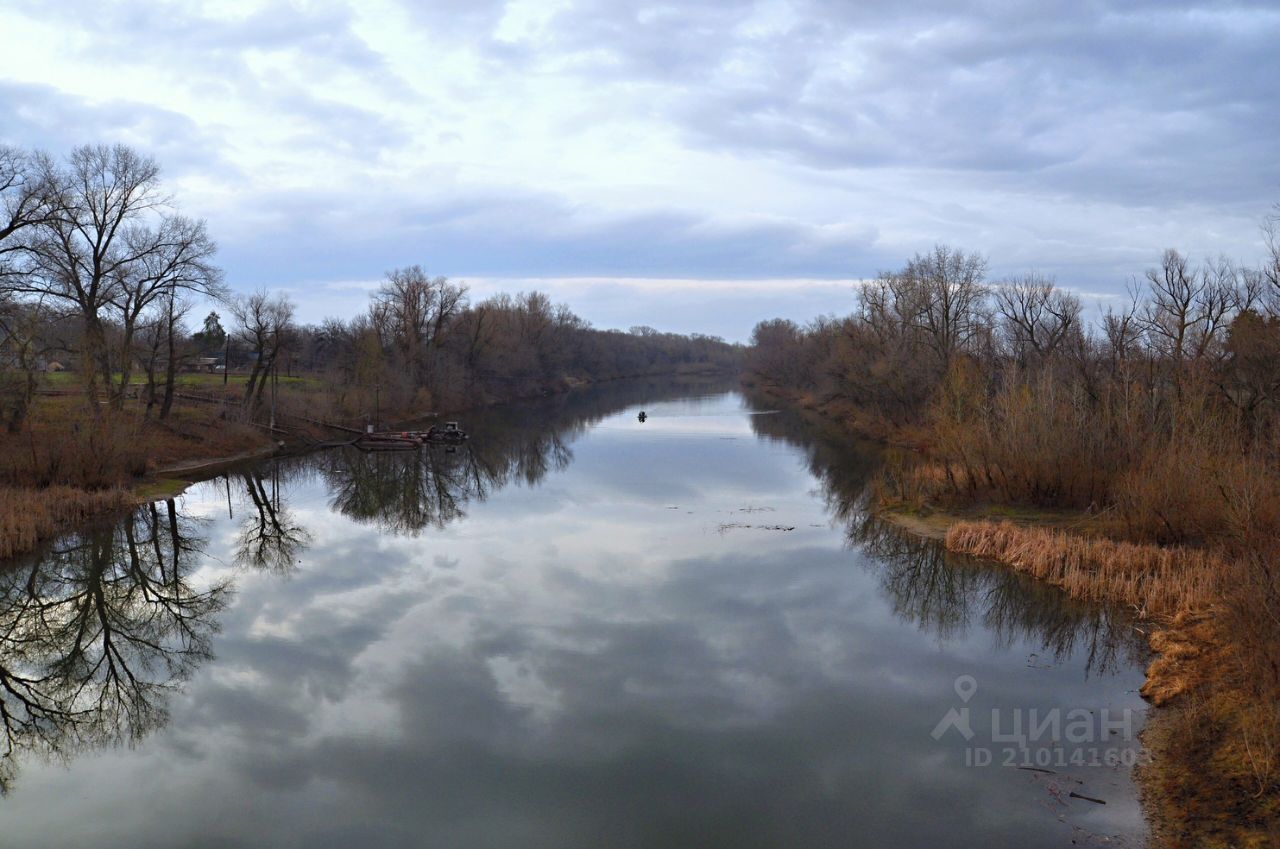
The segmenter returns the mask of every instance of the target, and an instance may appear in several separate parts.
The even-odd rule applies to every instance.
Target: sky
[[[853,309],[857,281],[900,266],[914,253],[941,242],[988,256],[992,279],[1035,269],[1097,302],[1116,297],[1167,248],[1256,262],[1263,252],[1259,224],[1280,198],[1280,3],[1182,2],[889,2],[885,0],[686,0],[675,4],[610,0],[360,0],[325,2],[0,0],[0,142],[64,153],[79,143],[121,141],[156,157],[181,211],[208,220],[229,285],[241,292],[264,286],[289,291],[305,321],[354,315],[387,270],[412,263],[470,285],[473,296],[541,288],[601,328],[640,325],[746,340],[755,321],[780,315],[800,321]]]

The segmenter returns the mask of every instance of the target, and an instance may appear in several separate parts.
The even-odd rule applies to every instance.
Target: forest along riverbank
[[[1155,707],[1142,739],[1152,758],[1138,773],[1157,846],[1208,846],[1265,845],[1277,835],[1278,810],[1265,782],[1277,755],[1264,738],[1250,742],[1248,734],[1258,720],[1247,691],[1237,687],[1240,654],[1255,645],[1246,634],[1231,631],[1232,599],[1225,584],[1236,571],[1220,551],[1169,545],[1134,544],[1115,540],[1114,519],[1106,514],[987,501],[981,490],[936,499],[942,483],[920,484],[936,474],[929,461],[928,430],[908,427],[889,432],[867,425],[864,415],[848,401],[750,381],[749,394],[761,403],[777,405],[837,430],[851,446],[868,439],[885,445],[887,461],[869,487],[869,507],[881,518],[916,536],[938,540],[950,551],[989,559],[1062,589],[1076,599],[1122,606],[1138,619],[1152,655],[1140,693]]]
[[[218,376],[188,375],[167,418],[155,418],[143,392],[117,410],[104,405],[95,410],[77,392],[38,395],[30,406],[17,433],[0,442],[0,559],[16,556],[86,522],[108,517],[154,499],[178,495],[191,482],[209,477],[226,467],[249,463],[279,452],[302,453],[346,434],[322,425],[319,418],[332,415],[333,397],[320,381],[290,380],[277,389],[274,430],[256,421],[257,414],[244,404],[245,380],[227,381]],[[662,380],[690,383],[732,383],[732,372],[702,364],[687,364],[669,371],[594,379],[581,375],[521,390],[532,397],[575,391],[601,383]],[[424,409],[387,404],[376,411],[384,423],[424,421]],[[499,404],[526,399],[522,394],[509,399],[490,398],[476,401],[473,406],[438,415],[465,415]],[[347,428],[361,428],[375,417],[372,407],[367,415],[326,419]]]
[[[804,326],[780,318],[757,324],[746,356],[745,381],[838,417],[846,428],[915,449],[893,453],[879,484],[881,505],[931,527],[947,525],[946,544],[954,550],[993,557],[1083,598],[1107,599],[1128,606],[1154,626],[1151,642],[1160,655],[1151,669],[1147,695],[1163,707],[1161,724],[1176,727],[1148,780],[1153,807],[1165,814],[1169,842],[1200,846],[1280,845],[1280,383],[1280,216],[1262,220],[1266,251],[1257,265],[1221,257],[1198,264],[1177,250],[1164,250],[1130,290],[1130,298],[1091,318],[1078,294],[1033,271],[988,281],[986,257],[942,244],[857,287],[850,315],[818,319]],[[965,522],[940,521],[938,513],[960,515]]]
[[[152,848],[198,843],[263,846],[334,845],[508,846],[514,833],[528,846],[847,846],[850,834],[868,834],[880,847],[1140,846],[1147,834],[1130,774],[1145,708],[1137,694],[1145,649],[1125,612],[1075,601],[1057,589],[898,532],[863,509],[881,457],[737,393],[651,383],[608,384],[468,415],[472,440],[454,450],[370,453],[341,448],[253,463],[108,524],[87,528],[0,573],[0,670],[18,662],[48,669],[28,695],[42,722],[9,727],[12,754],[0,762],[6,847]],[[1061,740],[1026,723],[1072,722],[1072,710],[1090,717],[1088,734]],[[126,646],[114,680],[85,674],[107,646]],[[67,710],[72,693],[93,708],[81,716]],[[1005,740],[1016,722],[1028,733],[1025,746]],[[90,664],[56,664],[73,647]],[[967,715],[973,738],[947,721]]]
[[[626,331],[594,328],[568,307],[539,292],[499,293],[473,302],[466,284],[429,274],[419,265],[392,269],[362,309],[312,325],[296,320],[296,306],[285,292],[233,293],[212,261],[216,249],[203,222],[166,211],[159,227],[155,199],[165,195],[156,161],[124,145],[80,147],[63,162],[25,151],[0,150],[0,204],[19,215],[0,234],[6,249],[0,308],[0,422],[0,557],[15,554],[71,525],[129,502],[128,490],[142,483],[153,493],[172,491],[174,485],[160,480],[168,469],[253,454],[281,441],[332,441],[318,421],[359,428],[446,411],[464,411],[626,377],[739,372],[743,347],[712,335],[667,333],[641,325]],[[188,325],[191,295],[217,305],[194,330]],[[106,219],[87,211],[112,208]]]

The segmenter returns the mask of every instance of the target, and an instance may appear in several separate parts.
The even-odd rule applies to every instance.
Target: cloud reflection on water
[[[1071,808],[1062,824],[1034,776],[1006,769],[965,769],[959,747],[928,735],[953,698],[951,682],[963,671],[982,683],[974,706],[1094,707],[1136,704],[1137,650],[1126,623],[999,570],[960,560],[873,523],[858,504],[874,462],[783,416],[750,416],[737,394],[662,403],[659,389],[615,388],[475,417],[469,450],[369,456],[337,451],[233,478],[229,519],[224,481],[197,487],[182,508],[207,518],[208,577],[234,573],[237,597],[219,616],[215,655],[170,703],[171,723],[136,749],[86,752],[65,771],[29,762],[0,810],[11,845],[154,846],[539,846],[1042,845],[1069,840],[1072,825],[1138,835],[1142,823],[1124,774],[1091,775],[1112,804]],[[679,438],[644,429],[628,404],[640,401],[674,424],[683,411],[699,414],[699,430]],[[795,531],[715,530],[747,506],[765,507]],[[732,434],[748,420],[758,438],[722,439],[706,424],[721,417]],[[1031,652],[1050,661],[1029,667]]]

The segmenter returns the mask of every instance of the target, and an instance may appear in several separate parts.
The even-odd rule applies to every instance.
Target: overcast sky
[[[122,141],[157,156],[182,210],[208,219],[233,287],[286,287],[308,320],[356,312],[384,270],[411,262],[470,284],[475,294],[541,287],[599,326],[649,325],[744,339],[759,318],[850,311],[853,284],[940,241],[987,254],[994,276],[1036,268],[1085,293],[1118,293],[1167,246],[1255,261],[1261,253],[1258,223],[1280,196],[1280,4],[1156,2],[890,2],[886,0],[690,0],[661,4],[598,0],[353,0],[349,2],[139,2],[0,0],[0,141],[64,152],[77,143]]]

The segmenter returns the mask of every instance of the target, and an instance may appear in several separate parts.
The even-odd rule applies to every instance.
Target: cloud
[[[1030,14],[982,3],[928,5],[801,0],[781,6],[743,0],[658,7],[596,0],[579,0],[555,15],[546,31],[529,48],[545,66],[572,73],[663,85],[663,112],[695,142],[723,152],[758,152],[825,169],[906,166],[1003,178],[1013,190],[1046,189],[1137,205],[1221,200],[1266,203],[1280,188],[1280,164],[1264,152],[1280,130],[1273,79],[1280,74],[1280,58],[1272,48],[1280,30],[1280,11],[1243,4],[1053,4]]]
[[[389,207],[385,193],[367,200],[320,190],[259,195],[255,200],[256,219],[251,226],[263,237],[246,254],[234,245],[223,252],[235,265],[260,269],[262,283],[317,279],[321,272],[355,278],[417,261],[450,276],[560,276],[674,277],[682,274],[749,277],[792,276],[801,271],[827,277],[872,259],[876,237],[874,229],[827,229],[799,221],[744,216],[728,220],[701,216],[685,211],[660,209],[623,213],[577,204],[556,195],[525,192],[494,193],[446,189],[430,200],[398,196]],[[292,247],[286,255],[277,250],[281,243]]]
[[[942,240],[988,254],[996,275],[1034,267],[1074,286],[1117,292],[1167,247],[1252,261],[1261,254],[1256,222],[1280,195],[1279,135],[1280,10],[1231,2],[1009,4],[814,0],[700,0],[677,4],[592,0],[289,2],[46,4],[20,0],[0,11],[9,45],[0,59],[0,139],[61,150],[87,140],[125,140],[159,157],[185,210],[210,219],[232,286],[305,285],[375,278],[388,267],[416,261],[460,278],[850,279],[871,276]],[[797,313],[818,300],[750,299],[710,287],[685,301],[711,332],[743,339],[762,308]],[[662,316],[658,296],[631,286],[638,313]],[[599,315],[618,316],[622,301],[600,289]]]
[[[228,178],[236,175],[237,168],[222,155],[219,138],[203,129],[187,115],[124,98],[95,102],[66,94],[51,86],[0,80],[0,112],[6,119],[0,126],[0,143],[43,148],[63,153],[80,144],[121,142],[135,146],[158,159],[167,175],[176,176],[197,172]]]
[[[19,0],[14,7],[42,20],[52,20],[95,37],[80,42],[84,53],[97,58],[132,61],[154,61],[157,57],[178,60],[183,66],[212,68],[248,80],[254,79],[251,60],[257,54],[273,52],[295,53],[305,60],[307,69],[321,69],[327,77],[339,69],[363,72],[386,70],[381,55],[353,32],[353,7],[338,3],[230,3],[216,14],[208,4],[186,0],[161,6],[140,3],[100,3],[87,0],[70,0],[51,6],[38,0]]]

